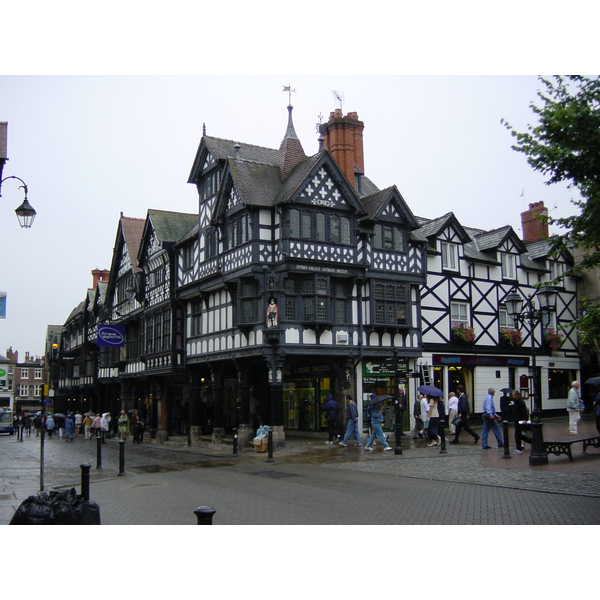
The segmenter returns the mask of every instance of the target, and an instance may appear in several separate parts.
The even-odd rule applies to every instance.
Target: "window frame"
[[[375,326],[386,327],[394,327],[409,328],[412,326],[411,317],[411,295],[410,284],[397,282],[378,280],[372,280],[370,286],[370,291],[372,322]],[[400,321],[398,316],[401,310],[403,317]]]
[[[469,327],[471,326],[470,315],[470,306],[467,302],[454,301],[450,301],[450,314],[451,328],[458,326],[464,326]],[[454,318],[455,314],[454,307],[460,307],[460,308],[464,307],[466,315],[464,320]]]
[[[455,272],[459,270],[458,244],[445,241],[440,241],[440,249],[442,265],[442,269]]]

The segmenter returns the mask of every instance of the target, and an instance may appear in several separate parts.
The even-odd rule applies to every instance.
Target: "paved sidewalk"
[[[585,454],[574,447],[574,461],[550,455],[548,465],[529,467],[528,452],[505,460],[503,449],[483,450],[465,433],[459,445],[447,445],[447,453],[441,455],[439,447],[427,447],[426,443],[403,437],[401,457],[378,448],[370,454],[359,448],[324,445],[325,438],[287,437],[285,448],[275,452],[275,462],[267,462],[268,455],[244,449],[233,459],[231,449],[177,448],[145,443],[142,447],[127,444],[125,476],[118,476],[119,443],[110,439],[102,448],[102,469],[96,469],[96,443],[78,439],[72,444],[56,439],[46,441],[46,488],[76,487],[79,492],[82,462],[91,463],[91,499],[100,504],[102,524],[195,524],[194,507],[206,503],[217,509],[215,524],[404,523],[514,523],[541,523],[600,524],[600,449],[589,448]],[[0,438],[0,523],[7,523],[22,500],[39,491],[39,439],[25,438],[23,442],[4,436]],[[566,418],[544,421],[544,439],[556,439],[566,431]],[[459,501],[462,514],[449,517],[447,507]],[[596,431],[591,420],[580,423],[581,433]],[[369,506],[378,506],[377,516],[370,514]]]

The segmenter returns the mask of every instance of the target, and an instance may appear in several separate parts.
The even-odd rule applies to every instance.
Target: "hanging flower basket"
[[[454,340],[459,341],[470,343],[474,342],[475,338],[475,333],[474,328],[469,326],[464,326],[463,324],[452,327],[452,334]]]
[[[513,346],[521,346],[523,341],[521,331],[516,329],[505,328],[501,328],[500,331],[501,342]]]
[[[544,342],[548,345],[551,350],[559,350],[563,343],[564,339],[561,333],[549,329],[544,332]]]

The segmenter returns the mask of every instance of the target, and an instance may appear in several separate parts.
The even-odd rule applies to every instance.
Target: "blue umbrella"
[[[418,387],[418,391],[424,395],[428,395],[434,397],[443,397],[444,395],[443,391],[436,387],[427,385],[423,385]]]

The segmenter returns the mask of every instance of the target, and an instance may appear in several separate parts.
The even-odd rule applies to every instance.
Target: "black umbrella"
[[[600,376],[594,376],[585,381],[585,384],[600,384]]]
[[[384,401],[392,398],[392,396],[390,395],[382,395],[378,396],[371,397],[368,406],[370,406]]]
[[[62,418],[60,417],[65,418],[66,416],[66,415],[62,413],[54,413],[54,416],[57,417]]]
[[[428,385],[423,385],[418,387],[418,391],[424,395],[428,395],[434,397],[443,397],[444,395],[443,391],[436,387]]]
[[[512,394],[513,390],[514,392],[513,388],[507,387],[508,388],[504,388],[500,389],[500,391],[508,395]]]

